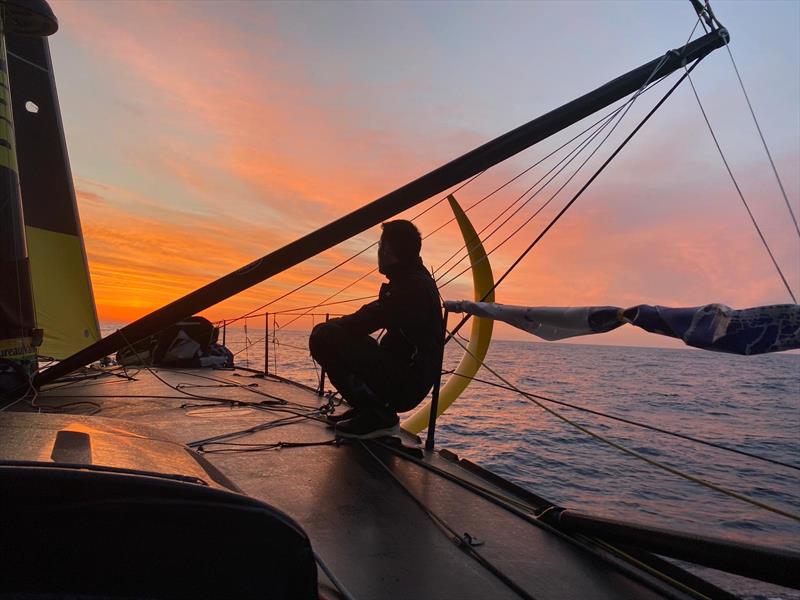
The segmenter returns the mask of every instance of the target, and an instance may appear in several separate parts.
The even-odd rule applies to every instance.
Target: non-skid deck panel
[[[508,586],[458,548],[365,448],[358,443],[341,446],[317,446],[261,452],[207,454],[203,455],[248,494],[271,504],[292,516],[304,527],[318,552],[356,598],[486,599],[519,597]],[[413,463],[370,445],[391,471],[454,529],[486,541],[477,550],[538,600],[550,598],[648,598],[660,596],[623,575],[589,553]],[[284,415],[248,408],[201,406],[182,408],[182,404],[208,404],[201,399],[183,398],[147,372],[141,372],[136,382],[121,380],[108,384],[78,384],[43,394],[42,403],[62,404],[77,396],[105,396],[89,399],[102,405],[101,415],[146,423],[181,443],[246,428]],[[254,379],[244,374],[211,372],[214,377],[230,382],[257,384],[258,388],[182,388],[193,393],[251,402],[266,399],[251,390],[257,390],[308,406],[317,406],[321,399],[306,389],[274,380]],[[297,424],[261,432],[239,439],[239,443],[312,442],[332,439],[332,432],[319,422],[306,420]],[[158,375],[173,385],[189,383],[215,385],[194,376],[191,371],[158,371]],[[475,481],[475,476],[450,463],[446,468]],[[124,398],[130,395],[170,395],[174,398]],[[47,398],[53,394],[72,396],[68,399]]]
[[[448,522],[452,528],[461,533],[466,532],[483,543],[477,548],[483,556],[538,600],[559,599],[661,598],[662,596],[616,570],[603,560],[567,541],[542,526],[528,521],[476,494],[466,491],[459,485],[440,476],[433,472],[378,447],[372,449],[376,456],[385,463],[407,488],[433,512]]]

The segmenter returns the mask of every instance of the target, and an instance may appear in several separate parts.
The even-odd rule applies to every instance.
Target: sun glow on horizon
[[[229,3],[226,10],[213,4],[132,2],[100,3],[54,1],[61,26],[51,45],[97,307],[101,321],[130,322],[308,233],[494,137],[651,58],[692,26],[691,16],[662,5],[642,6],[640,19],[656,39],[632,40],[625,52],[597,52],[614,58],[612,66],[570,50],[562,60],[577,62],[572,76],[546,61],[536,67],[548,85],[526,73],[502,88],[498,75],[507,73],[509,56],[522,49],[536,57],[559,38],[540,23],[522,40],[522,23],[538,10],[557,22],[558,4],[502,4],[483,32],[473,22],[488,15],[489,4],[460,5],[443,17],[441,6],[374,6],[309,4],[310,10],[283,3]],[[681,89],[498,291],[497,302],[526,305],[630,305],[646,303],[682,306],[719,302],[741,307],[788,300],[721,166],[689,91]],[[800,291],[800,253],[775,185],[735,91],[726,56],[710,56],[698,70],[697,82],[744,188],[794,289]],[[763,47],[765,58],[736,51],[791,199],[800,189],[799,42],[771,40],[746,25],[755,9],[720,3],[745,49]],[[377,227],[202,313],[214,321],[241,315],[276,298],[372,244],[380,234]],[[352,283],[376,266],[372,249],[318,281],[265,309],[273,312],[311,306],[353,284],[332,301],[374,295],[383,278],[377,273]],[[466,208],[568,139],[566,133],[497,167],[456,195]],[[504,271],[600,162],[599,155],[550,207],[491,255],[496,277]],[[477,230],[490,225],[492,220],[550,168],[552,162],[534,170],[469,213]],[[422,249],[426,265],[437,267],[462,245],[455,223],[428,239]],[[484,242],[489,251],[526,220],[566,175]],[[417,221],[423,234],[433,231],[451,217],[445,202]],[[468,271],[442,291],[444,298],[472,297]],[[786,15],[761,16],[773,28],[788,28],[800,13],[797,6],[780,6]],[[575,31],[620,31],[611,17],[593,23],[574,18]],[[646,334],[621,331],[601,343],[642,344]],[[368,20],[371,33],[336,29],[347,16]],[[656,98],[643,98],[625,123],[630,128]],[[773,74],[759,70],[771,53],[783,52]],[[362,302],[325,307],[317,312],[351,312]],[[438,196],[399,216],[409,218],[432,204]],[[508,30],[508,39],[497,39],[495,27]],[[662,26],[652,24],[655,13],[665,17]],[[481,67],[467,73],[461,64]],[[610,2],[612,16],[622,7]]]

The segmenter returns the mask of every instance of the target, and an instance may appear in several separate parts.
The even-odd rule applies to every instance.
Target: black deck
[[[520,597],[510,587],[455,544],[442,527],[419,505],[418,501],[460,535],[466,533],[484,543],[475,549],[487,560],[536,599],[658,598],[664,596],[572,541],[481,496],[379,444],[358,442],[337,446],[315,446],[256,452],[203,454],[220,471],[212,485],[225,484],[225,476],[247,494],[272,505],[293,517],[307,532],[316,551],[357,599],[427,598],[495,599]],[[154,375],[142,370],[133,382],[112,376],[45,389],[36,402],[49,409],[85,399],[100,405],[96,416],[85,416],[98,408],[81,404],[68,406],[58,415],[30,415],[31,407],[20,404],[14,408],[26,411],[0,413],[0,458],[50,461],[55,437],[60,429],[88,431],[92,437],[92,463],[152,471],[161,457],[168,457],[173,471],[202,477],[200,466],[182,446],[192,441],[246,428],[283,416],[248,407],[231,408],[188,397],[158,380]],[[315,393],[294,384],[255,377],[245,371],[156,371],[168,384],[222,385],[198,376],[209,376],[244,387],[184,387],[186,392],[248,402],[264,400],[265,393],[307,406],[318,406],[321,400]],[[237,443],[318,442],[332,439],[332,431],[319,421],[308,420],[237,439]],[[502,497],[510,494],[435,453],[427,453],[423,463],[446,471]],[[101,431],[110,426],[131,443],[111,444]],[[534,507],[525,508],[518,496],[515,505],[532,516]],[[407,436],[403,443],[414,444],[413,437]]]

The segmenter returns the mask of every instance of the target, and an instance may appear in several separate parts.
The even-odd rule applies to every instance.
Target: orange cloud
[[[126,133],[146,131],[148,138],[119,135],[119,147],[103,150],[120,154],[130,175],[110,173],[88,178],[89,168],[74,163],[85,234],[100,318],[129,321],[243,265],[435,167],[485,140],[475,132],[444,127],[425,133],[425,144],[413,141],[418,131],[404,131],[378,119],[366,123],[346,94],[369,96],[369,86],[347,91],[347,82],[322,80],[300,61],[289,62],[276,26],[266,18],[257,41],[223,23],[212,22],[188,3],[125,3],[126,22],[121,24],[114,4],[59,2],[56,7],[66,35],[76,36],[89,54],[111,75],[107,83],[123,99],[145,109]],[[758,242],[742,235],[741,215],[720,211],[720,198],[708,197],[713,214],[696,220],[685,200],[676,214],[666,214],[667,194],[643,184],[639,173],[653,171],[656,184],[666,186],[683,166],[671,161],[669,169],[661,169],[663,157],[682,145],[678,136],[667,137],[649,160],[639,153],[604,175],[498,289],[498,301],[515,304],[568,305],[660,303],[686,305],[717,301],[743,306],[782,300],[782,292]],[[213,319],[235,316],[275,298],[315,276],[374,241],[378,230],[374,229],[206,312]],[[311,305],[340,290],[374,266],[374,250],[268,309],[272,311]],[[491,256],[496,276],[505,270],[564,202],[567,194]],[[539,149],[497,167],[457,195],[463,206],[471,205],[522,168]],[[533,172],[469,213],[480,230],[545,171]],[[438,267],[462,242],[453,223],[424,243],[425,263]],[[452,218],[445,202],[418,220],[424,234]],[[491,250],[531,213],[538,202],[525,208],[485,244]],[[472,297],[469,272],[442,290],[446,298]],[[335,299],[374,294],[382,278],[374,274]],[[798,289],[798,259],[786,250],[780,257],[790,265],[793,286]],[[406,211],[404,217],[420,213],[421,207]]]

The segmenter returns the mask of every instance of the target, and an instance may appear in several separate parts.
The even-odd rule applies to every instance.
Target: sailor
[[[413,409],[426,397],[440,373],[443,344],[443,318],[437,285],[420,258],[421,236],[417,228],[408,220],[395,220],[383,223],[378,250],[379,271],[389,280],[381,286],[378,299],[362,307],[355,313],[317,325],[311,332],[309,346],[312,356],[325,370],[334,386],[352,408],[340,415],[331,415],[328,420],[334,424],[337,437],[366,439],[399,434],[399,421],[397,413]],[[379,342],[369,334],[385,330]]]

